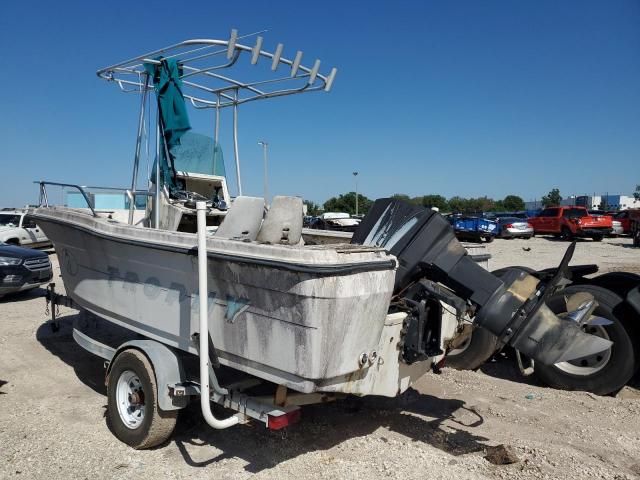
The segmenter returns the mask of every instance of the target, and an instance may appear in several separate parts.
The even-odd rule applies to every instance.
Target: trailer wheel
[[[494,238],[494,236],[492,235],[491,235],[484,237],[485,239],[486,243],[490,243],[493,242]]]
[[[551,297],[546,302],[553,313],[560,314],[566,312],[566,307],[564,295],[580,292],[587,292],[593,295],[598,303],[593,315],[597,317],[604,317],[614,324],[603,326],[585,324],[584,329],[589,333],[609,339],[614,343],[610,349],[585,358],[548,366],[540,364],[535,364],[535,373],[538,378],[550,386],[561,389],[570,390],[582,390],[601,395],[606,395],[616,392],[630,380],[635,370],[635,357],[633,345],[629,334],[616,314],[623,304],[623,299],[610,291],[597,286],[585,285],[568,286],[564,291]]]
[[[107,389],[107,424],[116,437],[123,442],[136,449],[147,449],[161,444],[171,436],[176,424],[178,411],[161,411],[158,406],[156,377],[150,362],[144,354],[134,349],[129,349],[119,354],[114,361],[109,374]]]

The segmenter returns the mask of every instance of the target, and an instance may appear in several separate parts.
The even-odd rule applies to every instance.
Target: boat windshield
[[[12,214],[0,214],[0,226],[15,227],[19,226],[20,222],[20,215]]]

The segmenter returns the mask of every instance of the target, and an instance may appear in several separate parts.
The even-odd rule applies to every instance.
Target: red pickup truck
[[[594,216],[589,214],[585,207],[550,207],[546,208],[535,217],[529,219],[528,222],[533,226],[535,234],[553,234],[567,240],[570,240],[576,237],[589,237],[596,241],[601,241],[604,236],[612,231],[612,219],[608,216]]]
[[[640,221],[640,209],[627,209],[629,210],[624,210],[617,213],[613,216],[614,219],[620,221],[622,227],[625,234],[631,234],[631,224],[632,220],[636,220]]]

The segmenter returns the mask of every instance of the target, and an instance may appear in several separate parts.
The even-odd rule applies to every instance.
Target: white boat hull
[[[358,394],[369,369],[379,364],[361,362],[361,356],[379,352],[393,287],[395,258],[378,249],[310,247],[284,247],[217,239],[208,239],[209,327],[220,363],[303,392],[322,391],[351,391]],[[196,235],[133,227],[93,217],[70,209],[40,208],[33,211],[33,215],[55,245],[67,294],[78,304],[97,315],[166,344],[196,354],[192,335],[198,331],[198,316]],[[391,330],[400,330],[397,320]],[[398,392],[396,379],[391,391]],[[396,357],[397,333],[393,345]]]

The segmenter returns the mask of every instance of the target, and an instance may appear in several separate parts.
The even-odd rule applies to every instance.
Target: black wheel
[[[568,241],[574,240],[573,239],[573,235],[571,231],[568,227],[564,226],[563,226],[561,230],[561,234],[560,235],[561,239]]]
[[[490,235],[485,237],[484,236],[486,243],[489,243],[493,242],[494,238],[494,236]]]
[[[594,236],[593,235],[592,240],[596,242],[601,242],[603,240],[603,236],[601,235],[596,235],[598,236]]]
[[[629,272],[608,272],[588,280],[588,283],[603,287],[615,293],[623,298],[625,298],[628,292],[640,284],[640,275]]]
[[[156,446],[167,440],[175,428],[178,410],[163,411],[158,408],[156,378],[151,364],[145,355],[138,350],[130,349],[119,354],[114,361],[109,375],[107,389],[107,424],[116,437],[123,442],[136,449],[144,449]]]
[[[535,375],[551,387],[568,390],[582,390],[601,395],[606,395],[616,392],[630,380],[635,371],[635,354],[631,338],[620,317],[624,311],[624,303],[621,297],[601,287],[589,285],[573,285],[548,299],[547,304],[554,313],[561,314],[566,312],[565,295],[581,292],[591,293],[599,303],[591,318],[602,317],[613,322],[611,325],[592,325],[586,324],[583,328],[589,333],[611,340],[613,344],[610,349],[584,358],[547,366],[540,364],[535,364]]]
[[[480,328],[476,328],[462,345],[448,353],[446,357],[445,365],[461,370],[475,370],[481,366],[493,355],[497,348],[497,337],[485,329]]]

